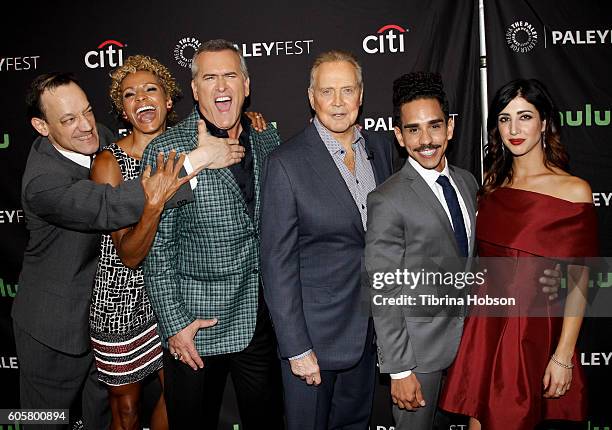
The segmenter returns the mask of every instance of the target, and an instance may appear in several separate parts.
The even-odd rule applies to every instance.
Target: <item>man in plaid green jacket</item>
[[[248,74],[242,54],[229,41],[213,40],[203,43],[194,56],[192,70],[192,89],[197,105],[186,119],[154,140],[145,151],[143,164],[154,164],[157,152],[189,152],[210,134],[228,139],[228,143],[240,142],[246,154],[240,163],[225,169],[205,170],[198,174],[193,203],[165,211],[162,215],[155,241],[144,265],[146,288],[156,314],[164,351],[165,395],[170,428],[216,428],[227,373],[231,373],[244,428],[282,428],[282,388],[274,334],[261,292],[259,260],[260,179],[264,158],[281,143],[276,129],[270,126],[262,132],[255,131],[242,113],[244,101],[250,90]]]

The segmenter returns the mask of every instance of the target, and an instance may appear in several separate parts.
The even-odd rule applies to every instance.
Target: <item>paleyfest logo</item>
[[[92,69],[108,67],[118,67],[123,65],[123,52],[122,48],[128,46],[116,40],[109,39],[101,43],[97,48],[97,50],[93,50],[86,53],[84,57],[85,66]]]
[[[536,45],[538,41],[538,34],[533,25],[525,21],[517,21],[509,26],[506,32],[506,41],[509,47],[515,52],[524,53],[531,51]]]
[[[394,24],[387,24],[378,29],[375,35],[369,35],[364,38],[362,44],[363,49],[366,53],[371,54],[396,53],[405,51],[405,43],[404,38],[405,34],[408,30]]]
[[[193,37],[184,37],[177,43],[174,49],[174,57],[179,65],[186,68],[190,68],[192,63],[193,56],[201,44],[199,40]]]

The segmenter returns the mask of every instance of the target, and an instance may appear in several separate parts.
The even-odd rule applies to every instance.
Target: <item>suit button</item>
[[[259,272],[260,271],[256,268],[257,269],[253,269],[252,274],[258,274]]]

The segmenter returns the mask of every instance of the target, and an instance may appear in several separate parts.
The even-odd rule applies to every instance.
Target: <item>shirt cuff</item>
[[[399,379],[403,379],[411,375],[412,373],[412,371],[411,370],[407,370],[399,373],[391,373],[390,376],[391,379],[395,379],[395,380]]]
[[[288,358],[288,360],[295,360],[303,358],[311,354],[313,350],[312,349],[308,349],[308,350],[298,355],[291,357]]]
[[[189,159],[189,156],[186,156],[184,161],[183,166],[187,174],[187,175],[191,174],[194,170],[192,165]],[[196,187],[198,182],[196,177],[194,177],[189,181],[190,183],[191,188],[193,191]]]

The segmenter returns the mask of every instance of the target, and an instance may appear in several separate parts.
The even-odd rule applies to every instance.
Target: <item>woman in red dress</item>
[[[511,315],[467,318],[457,357],[450,369],[440,402],[441,409],[470,416],[470,430],[530,430],[545,420],[584,420],[586,411],[584,376],[578,364],[575,349],[584,311],[588,274],[582,257],[597,256],[597,228],[590,187],[586,182],[566,172],[567,155],[559,141],[558,112],[542,82],[532,79],[513,81],[500,88],[493,99],[487,124],[489,140],[485,162],[485,182],[480,195],[476,231],[478,251],[481,257],[503,257],[491,263],[496,270],[489,270],[485,290],[494,292],[497,297],[517,297],[518,307]],[[552,268],[559,260],[567,266],[568,286],[565,307],[550,301],[538,286],[538,278],[546,267]]]

